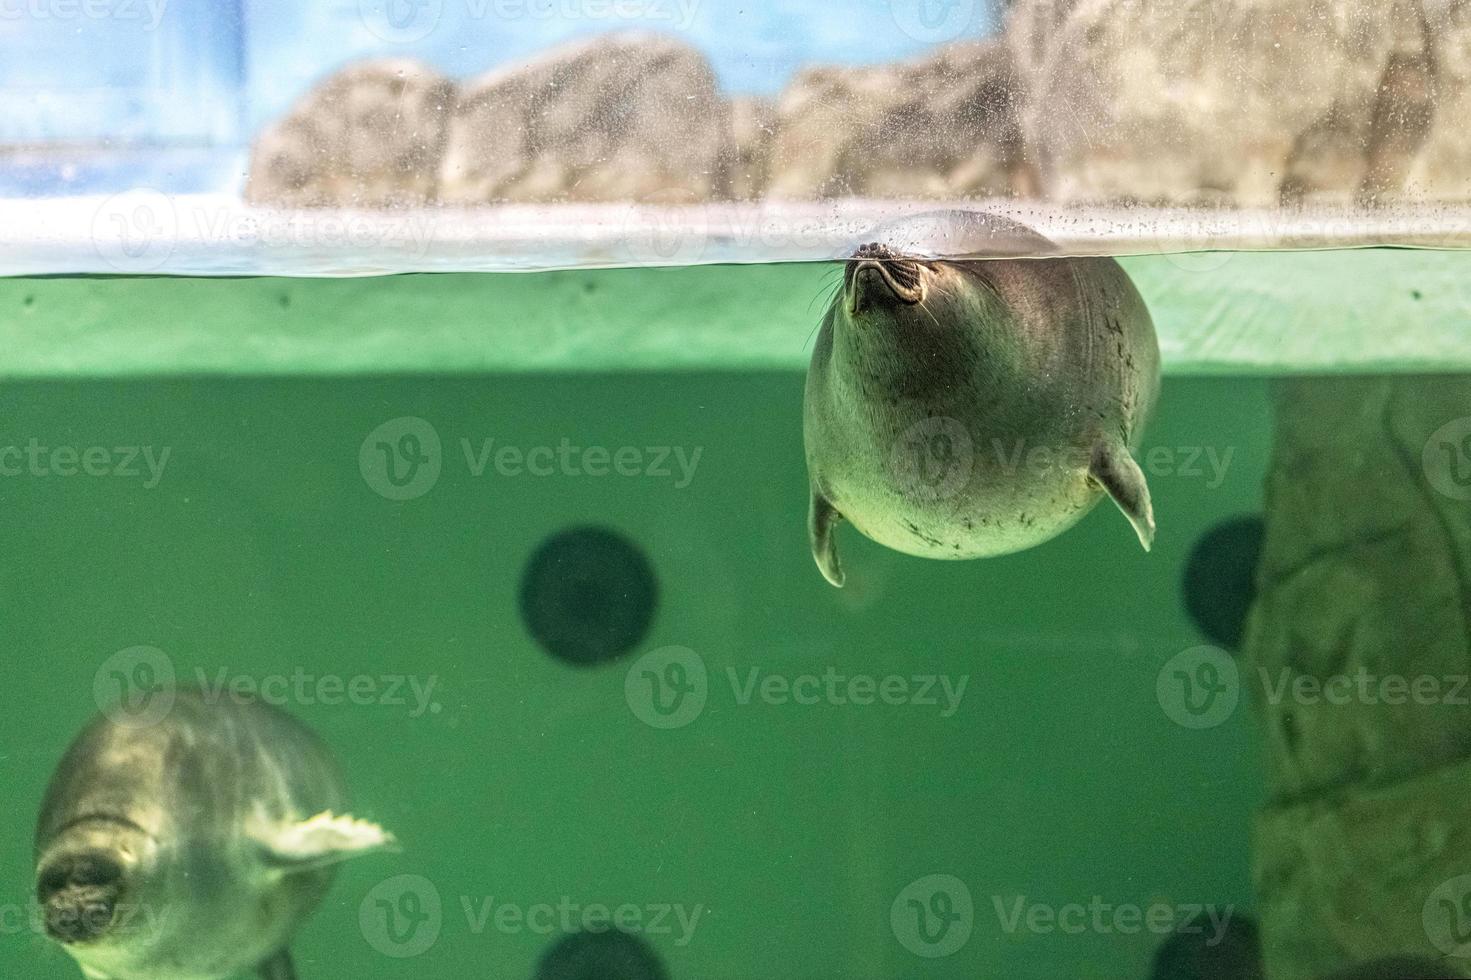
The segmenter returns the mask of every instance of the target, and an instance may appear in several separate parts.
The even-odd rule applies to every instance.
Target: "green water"
[[[33,886],[31,827],[44,785],[66,743],[97,706],[94,690],[110,656],[142,644],[161,651],[179,678],[410,678],[433,683],[432,704],[335,703],[291,693],[285,705],[336,748],[354,790],[357,812],[396,832],[404,851],[350,862],[294,947],[302,978],[532,978],[541,958],[590,907],[617,909],[673,978],[1144,978],[1161,936],[1116,918],[1075,932],[1033,917],[1007,927],[1015,908],[1211,906],[1249,915],[1248,826],[1262,793],[1248,704],[1207,730],[1182,728],[1161,705],[1155,681],[1169,658],[1206,640],[1185,613],[1180,579],[1191,547],[1222,520],[1259,511],[1269,444],[1269,404],[1262,380],[1170,378],[1144,448],[1231,453],[1224,475],[1181,457],[1150,476],[1161,532],[1153,555],[1142,554],[1127,523],[1108,506],[1053,543],[1007,559],[946,564],[898,556],[843,530],[849,589],[827,587],[807,552],[800,370],[770,372],[11,381],[0,387],[0,445],[170,448],[156,486],[140,461],[139,476],[25,475],[0,479],[0,581],[9,671],[0,742],[0,789],[10,829],[0,837],[0,977],[78,978],[73,962],[24,921]],[[522,621],[521,582],[528,561],[549,536],[589,523],[617,530],[645,554],[659,585],[653,622],[628,656],[596,668],[567,666],[541,650]],[[693,477],[472,473],[461,444],[529,449],[562,445],[700,450]],[[753,671],[791,681],[810,675],[966,679],[958,705],[859,703],[740,696]],[[359,450],[378,426],[406,416],[430,422],[443,445],[438,482],[413,500],[389,500],[364,476]],[[672,645],[695,651],[709,676],[705,708],[678,729],[647,724],[625,684],[639,656]],[[942,958],[916,955],[916,935],[890,913],[909,888],[934,874],[962,882],[974,906],[964,946]],[[441,906],[438,916],[409,918],[403,888]],[[606,613],[624,598],[591,589],[588,601]]]

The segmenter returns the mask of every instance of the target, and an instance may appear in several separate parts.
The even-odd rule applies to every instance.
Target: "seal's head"
[[[130,917],[124,914],[127,906],[138,901],[146,835],[138,828],[103,818],[78,820],[58,837],[38,860],[35,893],[43,914],[45,931],[53,939],[67,947],[102,945],[123,938],[118,934]]]
[[[1007,328],[1014,314],[1001,303],[979,262],[942,259],[907,249],[901,243],[873,243],[858,247],[844,269],[843,287],[828,309],[834,345],[842,350],[840,357],[862,376],[880,380],[886,388],[918,397],[958,386],[977,363],[996,382],[1013,367]]]

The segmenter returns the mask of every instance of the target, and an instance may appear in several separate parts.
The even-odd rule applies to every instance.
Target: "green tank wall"
[[[528,977],[556,936],[495,923],[496,908],[627,903],[703,910],[687,944],[673,917],[647,939],[674,978],[1144,978],[1159,935],[1090,927],[1077,934],[1003,923],[1019,896],[1048,907],[1210,904],[1249,911],[1249,821],[1262,793],[1246,698],[1216,726],[1194,730],[1173,721],[1156,684],[1170,658],[1205,641],[1183,609],[1182,574],[1190,549],[1220,521],[1259,510],[1269,442],[1269,402],[1263,380],[1170,378],[1145,445],[1160,531],[1154,554],[1142,553],[1127,522],[1106,503],[1064,538],[1013,558],[952,564],[904,558],[842,530],[849,589],[826,586],[807,552],[800,369],[768,371],[349,377],[12,380],[0,386],[0,445],[171,448],[162,478],[22,475],[0,479],[0,599],[5,627],[6,709],[0,716],[0,796],[10,814],[0,847],[0,977],[77,978],[71,960],[22,921],[32,886],[31,823],[52,766],[95,705],[98,671],[113,652],[143,644],[162,650],[178,677],[437,677],[432,708],[415,717],[412,705],[288,703],[340,753],[355,791],[357,812],[397,832],[404,852],[351,862],[295,947],[302,979]],[[572,668],[546,655],[528,634],[518,602],[524,566],[550,534],[589,523],[618,530],[646,554],[660,585],[654,622],[627,658],[596,668]],[[515,446],[679,447],[703,450],[692,478],[472,475],[460,440]],[[820,675],[831,668],[848,675],[968,677],[958,711],[922,705],[743,702],[728,677]],[[415,500],[387,500],[363,474],[359,450],[381,424],[405,416],[427,420],[443,443],[439,480]],[[891,907],[910,883],[937,873],[963,881],[975,905],[968,943],[933,960],[910,953],[891,921]],[[625,687],[638,656],[669,645],[692,649],[709,671],[708,702],[687,726],[665,730],[645,723]],[[204,368],[214,345],[253,350],[259,366],[283,356],[262,297],[234,336],[200,337],[191,363]],[[401,899],[397,875],[422,876],[442,902],[439,920],[389,937],[380,915]],[[292,316],[339,285],[290,284]],[[78,366],[97,360],[80,333],[68,343]],[[1232,455],[1219,485],[1202,451]],[[181,321],[190,304],[178,296],[156,316]],[[101,289],[105,284],[55,280],[36,289]],[[369,348],[386,312],[362,322]],[[526,322],[525,331],[556,336],[556,323]]]

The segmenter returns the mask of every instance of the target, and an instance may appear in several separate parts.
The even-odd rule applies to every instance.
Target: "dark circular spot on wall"
[[[549,655],[573,666],[588,667],[606,663],[632,651],[644,638],[652,622],[657,603],[658,588],[654,571],[646,555],[637,545],[620,534],[604,528],[582,527],[561,532],[542,542],[523,571],[520,598],[521,615],[530,634]]]
[[[1256,594],[1255,577],[1261,554],[1265,527],[1260,516],[1253,516],[1230,519],[1211,529],[1196,544],[1187,561],[1183,585],[1185,605],[1190,616],[1211,642],[1229,650],[1239,649],[1248,612]]]
[[[586,932],[569,935],[559,941],[544,954],[535,975],[535,980],[668,980],[669,975],[652,949],[642,939],[627,933],[615,930],[604,932]]]
[[[1222,933],[1218,935],[1215,927],[1207,921],[1202,927],[1188,932],[1176,932],[1165,939],[1157,950],[1150,980],[1262,980],[1265,976],[1257,925],[1251,918],[1232,914],[1227,920]]]

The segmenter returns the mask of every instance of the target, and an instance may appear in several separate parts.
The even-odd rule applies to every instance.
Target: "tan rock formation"
[[[1419,0],[1366,3],[1359,0],[1102,0],[1087,5],[1055,0],[1019,0],[1011,14],[1009,37],[1027,92],[1022,128],[1041,171],[1046,196],[1068,201],[1204,202],[1265,206],[1312,197],[1381,201],[1401,192],[1429,127],[1430,94],[1435,84],[1430,36]]]
[[[996,40],[950,45],[921,60],[902,64],[859,68],[810,68],[797,75],[778,103],[778,132],[771,156],[770,198],[807,199],[850,196],[947,198],[1006,195],[1026,184],[1014,96],[1017,85],[1007,47]]]
[[[453,83],[414,61],[390,60],[356,64],[337,73],[302,98],[286,117],[264,130],[253,149],[245,196],[254,203],[293,207],[327,206],[377,208],[422,204],[435,198],[438,170],[455,91]]]
[[[730,109],[718,92],[714,73],[702,54],[679,41],[652,34],[628,33],[603,36],[550,50],[529,63],[506,67],[463,86],[439,171],[441,200],[455,204],[481,204],[508,201],[701,201],[721,193],[721,165],[730,153]]]

